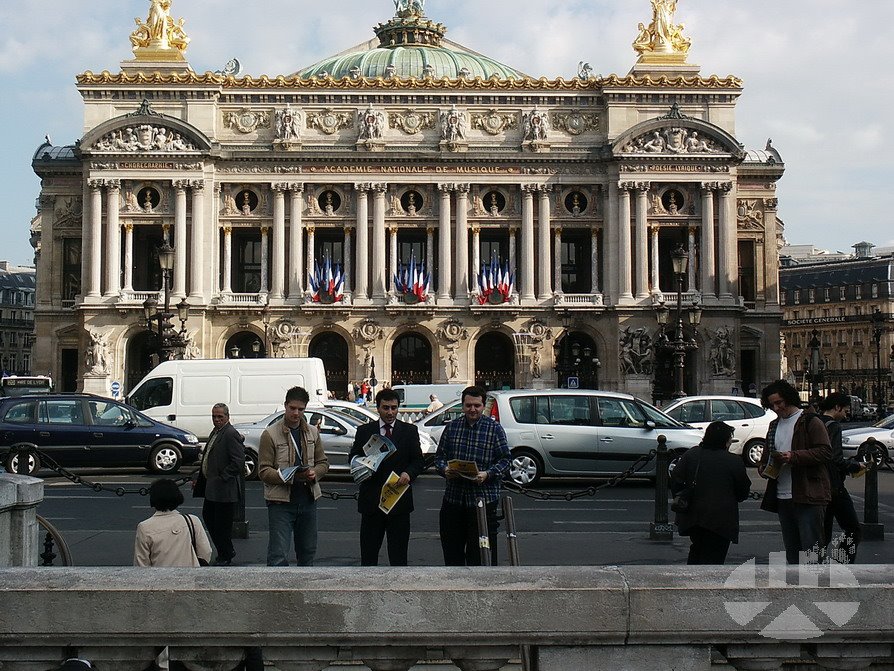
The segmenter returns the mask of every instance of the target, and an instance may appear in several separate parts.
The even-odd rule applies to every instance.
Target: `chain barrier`
[[[628,478],[633,476],[656,457],[657,449],[652,449],[649,453],[642,455],[625,471],[614,476],[604,483],[579,490],[571,490],[560,492],[551,492],[527,488],[511,481],[504,481],[503,486],[509,490],[537,500],[562,500],[569,501],[588,496],[594,496],[599,490],[616,486]]]

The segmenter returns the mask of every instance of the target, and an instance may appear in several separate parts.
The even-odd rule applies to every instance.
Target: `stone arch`
[[[577,388],[586,389],[600,389],[600,381],[601,367],[606,358],[606,352],[604,348],[600,348],[599,344],[593,334],[586,327],[576,328],[571,327],[565,330],[553,343],[554,350],[555,370],[552,376],[544,375],[548,380],[551,376],[555,381],[555,386],[561,388],[569,387],[569,378],[576,378]]]
[[[152,356],[156,354],[157,346],[155,335],[144,327],[130,327],[118,341],[117,353],[120,354],[122,363],[121,369],[124,379],[123,394],[129,393],[157,363],[157,357]]]
[[[654,132],[672,128],[682,128],[688,131],[695,131],[704,139],[716,142],[722,150],[721,152],[686,154],[677,154],[681,158],[689,158],[722,157],[729,155],[739,161],[744,160],[746,155],[742,146],[735,137],[720,127],[703,120],[680,115],[680,118],[670,117],[661,117],[636,124],[617,137],[611,144],[612,154],[616,157],[635,153],[639,156],[649,156],[649,153],[624,151],[627,147],[640,137]],[[666,154],[658,151],[655,155],[661,156]]]
[[[398,384],[431,384],[434,376],[434,355],[437,346],[432,335],[424,329],[417,327],[408,327],[395,332],[388,345],[390,380],[391,385]]]
[[[327,387],[334,397],[340,399],[347,399],[347,387],[349,380],[349,357],[350,345],[346,337],[333,329],[325,329],[311,337],[308,346],[308,356],[320,358],[323,362],[326,371]]]
[[[488,390],[500,389],[506,387],[511,388],[515,387],[517,372],[516,347],[509,332],[499,329],[480,332],[474,340],[474,383]]]
[[[219,340],[217,354],[214,358],[263,358],[268,355],[264,332],[256,327],[249,325],[241,326],[237,325],[228,329]],[[233,347],[238,347],[238,352],[233,351]],[[258,343],[257,348],[254,343]]]

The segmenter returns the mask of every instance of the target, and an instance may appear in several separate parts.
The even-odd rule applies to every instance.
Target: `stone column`
[[[719,298],[724,299],[734,299],[735,280],[737,252],[736,219],[734,211],[733,183],[722,183],[720,189],[718,250],[719,249],[718,277],[719,281]]]
[[[273,249],[271,291],[270,298],[280,300],[284,298],[285,282],[285,191],[289,188],[289,184],[279,183],[272,185],[273,193]]]
[[[591,230],[591,294],[600,294],[599,269],[599,246],[598,237],[599,231],[596,227]]]
[[[661,293],[660,284],[660,265],[659,242],[660,226],[652,226],[651,235],[652,246],[651,251],[651,262],[652,276],[651,289],[653,293]]]
[[[345,226],[344,231],[344,258],[343,263],[344,281],[342,290],[344,294],[349,294],[352,281],[352,273],[353,269],[352,256],[352,235],[353,229],[349,226]]]
[[[631,238],[631,222],[630,191],[634,188],[634,184],[629,182],[619,182],[619,192],[618,220],[619,232],[618,266],[619,280],[619,300],[631,300],[633,297],[631,283],[631,259],[632,255]]]
[[[715,277],[714,206],[714,190],[717,186],[716,183],[701,183],[702,208],[700,250],[701,254],[701,281],[700,286],[703,297],[716,297]]]
[[[304,234],[303,219],[303,184],[292,184],[290,188],[290,212],[289,227],[290,238],[289,261],[289,278],[288,295],[290,299],[302,300],[305,283],[303,249],[303,238]]]
[[[538,280],[539,288],[538,301],[544,301],[552,297],[553,292],[551,266],[555,263],[559,263],[559,259],[551,260],[552,252],[552,242],[550,233],[551,223],[550,203],[549,199],[551,187],[547,185],[540,185],[539,190],[539,210],[538,214],[539,234],[539,276]]]
[[[636,205],[635,210],[636,244],[636,299],[646,299],[649,295],[648,266],[648,223],[647,219],[648,209],[648,193],[651,186],[650,182],[638,182],[636,186]]]
[[[434,237],[435,229],[431,226],[426,227],[426,257],[425,261],[426,267],[426,271],[431,275],[434,268]]]
[[[455,296],[462,299],[467,299],[469,292],[469,286],[468,223],[468,197],[470,188],[468,184],[457,184],[456,189],[457,198],[456,211],[456,239],[455,243],[456,253],[454,286]]]
[[[779,269],[777,240],[777,214],[778,200],[774,198],[764,199],[764,287],[764,298],[768,306],[777,306],[779,302],[778,267]]]
[[[553,233],[553,256],[554,260],[553,267],[553,285],[556,293],[563,293],[562,276],[562,228],[556,228]]]
[[[307,284],[307,291],[308,293],[312,292],[312,288],[310,285],[309,278],[315,273],[315,226],[311,225],[306,226],[307,238],[306,261],[306,271],[308,279]]]
[[[174,264],[172,297],[182,298],[186,295],[187,245],[186,217],[187,213],[187,198],[186,189],[190,183],[185,180],[177,180],[172,183],[175,190],[175,217],[174,238],[175,260]]]
[[[386,274],[386,287],[390,287],[392,292],[396,291],[393,277],[398,269],[398,263],[402,262],[406,263],[407,261],[403,259],[398,260],[398,227],[394,225],[389,228],[389,242],[390,248],[388,272]]]
[[[102,189],[105,180],[92,179],[87,182],[90,190],[89,232],[83,243],[86,252],[83,265],[85,269],[83,274],[85,287],[84,296],[98,299],[101,295],[101,288],[102,266],[101,262],[102,250]]]
[[[232,229],[230,225],[223,226],[223,234],[224,238],[223,245],[222,291],[225,293],[232,293]]]
[[[536,187],[532,185],[522,185],[523,199],[521,237],[521,249],[522,263],[520,269],[520,298],[524,301],[531,301],[535,300],[534,275],[534,261],[535,255],[533,194]]]
[[[269,273],[269,236],[270,228],[267,226],[261,226],[261,258],[260,281],[260,293],[269,293],[268,277]]]
[[[385,278],[386,254],[385,221],[387,184],[375,184],[374,188],[372,252],[373,257],[372,272],[372,299],[385,300]]]
[[[107,221],[106,236],[105,296],[119,296],[121,287],[121,275],[120,226],[119,214],[120,208],[120,180],[108,180],[106,184]]]
[[[452,297],[451,285],[452,263],[451,220],[451,205],[450,196],[453,186],[449,184],[438,184],[438,189],[440,193],[439,219],[438,278],[437,299],[446,301]]]
[[[471,230],[472,236],[472,272],[471,279],[472,287],[475,291],[479,289],[479,275],[481,266],[480,251],[480,226],[473,226]],[[510,228],[510,254],[509,263],[513,273],[517,272],[515,265],[515,256],[514,229]]]
[[[618,222],[617,218],[618,208],[618,191],[617,182],[611,181],[607,189],[605,210],[606,214],[604,219],[606,228],[603,241],[605,249],[605,256],[610,262],[605,265],[606,273],[604,280],[604,290],[607,295],[607,302],[616,302],[618,290],[618,268],[615,261],[618,257]]]
[[[222,282],[222,269],[221,236],[220,217],[222,184],[216,181],[213,186],[213,202],[210,227],[212,232],[210,236],[211,244],[211,283],[213,295],[217,295],[221,292]]]
[[[204,303],[205,281],[205,235],[204,212],[205,180],[193,180],[191,184],[192,194],[192,240],[190,266],[192,270],[190,297],[200,303]]]
[[[696,291],[696,268],[697,264],[696,245],[696,231],[694,227],[689,227],[688,232],[688,267],[687,290],[690,291]]]
[[[129,293],[133,293],[133,224],[129,222],[124,225],[125,242],[124,253],[124,292]]]
[[[368,298],[369,256],[369,227],[368,204],[368,193],[370,189],[370,184],[354,184],[356,195],[356,276],[354,282],[354,298],[364,300]]]

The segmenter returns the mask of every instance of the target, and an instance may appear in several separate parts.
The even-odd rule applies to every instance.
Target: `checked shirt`
[[[443,476],[448,461],[455,459],[475,462],[480,470],[488,473],[488,479],[481,485],[463,478],[447,480],[444,497],[448,503],[465,507],[475,507],[477,498],[482,497],[486,503],[494,503],[499,497],[502,478],[509,469],[511,457],[505,433],[502,426],[488,417],[481,417],[475,424],[470,426],[464,415],[448,423],[440,439],[436,454],[435,465],[438,472]]]

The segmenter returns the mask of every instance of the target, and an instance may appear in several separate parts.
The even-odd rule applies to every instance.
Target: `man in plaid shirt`
[[[486,393],[484,389],[473,385],[462,392],[463,416],[448,423],[440,439],[435,462],[436,469],[447,481],[439,517],[441,542],[446,566],[481,565],[478,538],[476,499],[481,498],[485,501],[488,533],[493,565],[497,563],[496,535],[497,531],[496,509],[500,493],[502,478],[509,468],[511,458],[504,429],[489,417],[482,417]],[[474,462],[478,470],[477,477],[472,479],[447,466],[451,460]]]

